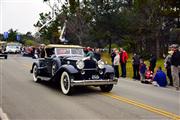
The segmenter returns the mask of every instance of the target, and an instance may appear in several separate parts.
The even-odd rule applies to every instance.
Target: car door
[[[45,62],[47,67],[46,68],[47,71],[46,71],[48,74],[48,76],[51,76],[52,68],[52,63],[53,59],[49,57],[47,57],[46,59],[45,57]]]

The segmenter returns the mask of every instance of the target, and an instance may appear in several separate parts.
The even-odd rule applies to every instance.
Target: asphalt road
[[[34,83],[32,76],[29,71],[32,63],[33,59],[26,57],[22,57],[19,55],[10,55],[8,60],[0,59],[0,106],[9,119],[16,120],[58,120],[70,120],[74,119],[79,120],[114,120],[112,119],[121,120],[130,120],[151,119],[155,120],[162,119],[180,119],[180,92],[175,90],[174,88],[163,88],[157,87],[150,85],[142,84],[138,81],[134,81],[129,79],[120,79],[117,85],[113,88],[112,92],[108,93],[102,93],[98,87],[84,87],[76,88],[73,95],[69,96],[63,95],[58,87],[48,82]]]

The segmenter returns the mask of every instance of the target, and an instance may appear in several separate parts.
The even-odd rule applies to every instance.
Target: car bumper
[[[118,80],[117,78],[113,78],[115,79],[111,79],[99,80],[71,80],[71,86],[82,86],[97,85],[104,85],[117,84]]]
[[[0,54],[0,57],[4,57],[8,55],[6,54]]]

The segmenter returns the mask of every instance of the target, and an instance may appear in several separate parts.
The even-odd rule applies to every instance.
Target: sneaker
[[[173,86],[174,85],[170,83],[169,86]]]
[[[179,87],[176,87],[176,90],[179,91],[180,89]]]

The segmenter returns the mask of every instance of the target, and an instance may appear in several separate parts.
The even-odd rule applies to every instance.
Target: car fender
[[[34,65],[37,65],[38,68],[40,65],[41,64],[37,61],[32,64],[32,69],[31,67],[30,73],[33,73],[33,69]]]
[[[58,72],[66,71],[71,74],[79,73],[78,72],[78,71],[74,66],[70,65],[63,65],[59,68]]]
[[[78,73],[78,71],[74,66],[70,65],[62,65],[58,70],[55,75],[51,78],[52,81],[57,82],[61,76],[61,74],[65,71],[66,71],[70,74],[72,74],[70,75]]]
[[[105,65],[105,73],[114,73],[114,70],[112,66],[110,65]]]
[[[57,64],[58,68],[61,66],[61,62],[59,58],[54,58],[53,61],[54,62]]]

